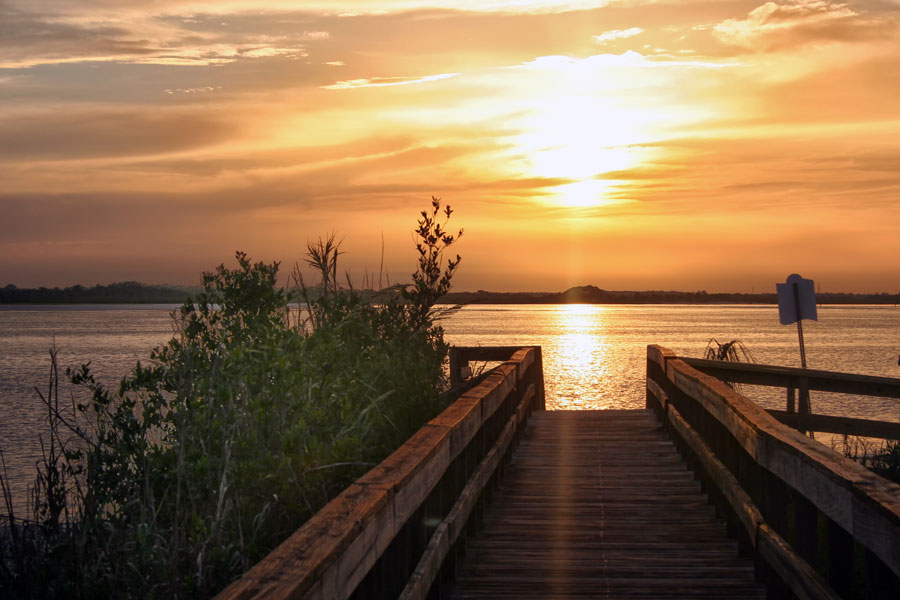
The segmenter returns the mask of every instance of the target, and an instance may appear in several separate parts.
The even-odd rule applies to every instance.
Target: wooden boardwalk
[[[727,537],[724,525],[649,410],[610,410],[606,411],[542,411],[533,413],[527,436],[515,452],[506,478],[485,517],[486,527],[470,541],[466,558],[449,597],[458,599],[493,598],[608,598],[612,599],[685,598],[710,598],[727,599],[766,598],[763,586],[754,582],[753,561],[737,557],[737,543]]]

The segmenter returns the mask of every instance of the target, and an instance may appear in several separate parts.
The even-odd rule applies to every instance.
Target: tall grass
[[[234,270],[223,266],[203,275],[202,291],[176,311],[177,335],[152,352],[150,364],[138,364],[114,392],[97,381],[87,364],[66,373],[71,383],[84,392],[85,401],[62,407],[54,354],[49,392],[41,397],[49,414],[43,459],[34,488],[34,507],[27,520],[14,513],[6,479],[2,479],[7,508],[0,537],[0,595],[12,598],[105,597],[177,598],[210,596],[245,571],[355,478],[390,452],[442,407],[448,384],[443,366],[447,350],[433,304],[447,291],[460,259],[445,260],[444,251],[460,236],[445,231],[451,211],[433,198],[431,210],[422,212],[417,228],[419,261],[411,281],[371,296],[337,285],[339,246],[333,236],[309,245],[307,258],[318,274],[318,282],[308,287],[299,276],[296,290],[277,287],[279,264],[254,263],[240,252]],[[291,306],[299,300],[306,308],[298,314]]]
[[[845,435],[840,441],[834,440],[832,444],[832,449],[854,460],[882,477],[896,483],[900,483],[900,441],[892,440],[877,440]]]
[[[748,347],[740,340],[736,339],[723,343],[718,342],[717,338],[711,338],[708,342],[707,346],[704,352],[704,358],[710,360],[717,360],[731,362],[740,362],[753,363],[755,361]],[[737,391],[741,391],[741,387],[739,383],[730,381],[723,379],[725,383]]]

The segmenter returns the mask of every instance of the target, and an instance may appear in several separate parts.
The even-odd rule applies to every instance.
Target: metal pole
[[[793,286],[797,318],[797,323],[798,335],[801,359],[801,367],[806,370],[807,367],[804,338],[802,326],[801,309],[799,297],[799,287],[797,282],[793,282]],[[808,384],[804,385],[801,384],[799,392],[799,411],[800,415],[807,414],[811,414],[811,403],[809,395]],[[811,429],[808,433],[810,437],[814,439],[814,433]],[[801,432],[806,432],[805,427],[801,426]]]
[[[794,281],[793,286],[795,302],[797,318],[797,325],[802,368],[807,368],[804,340],[802,326],[801,309],[800,305],[798,284]]]
[[[797,324],[799,342],[801,359],[801,365],[803,369],[807,368],[807,364],[806,360],[804,340],[802,325],[802,320],[798,319]]]

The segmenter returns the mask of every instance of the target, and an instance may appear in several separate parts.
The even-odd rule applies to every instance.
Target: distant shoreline
[[[442,302],[454,304],[718,304],[729,305],[742,304],[777,305],[777,297],[774,290],[770,293],[708,293],[704,291],[691,292],[671,291],[610,291],[591,286],[581,286],[557,293],[531,293],[527,292],[511,293],[490,292],[481,290],[474,292],[452,292],[441,298]],[[900,304],[900,294],[819,293],[816,300],[821,304],[839,304],[892,305]]]
[[[776,293],[721,293],[669,291],[612,291],[590,286],[577,286],[562,292],[493,292],[482,290],[471,292],[452,292],[439,299],[442,304],[506,304],[513,305],[536,304],[678,304],[725,305],[777,305]],[[93,304],[100,305],[126,304],[133,305],[166,304],[180,304],[200,291],[195,287],[145,285],[137,282],[124,282],[105,286],[27,289],[9,285],[0,289],[0,306],[81,305]],[[900,294],[867,294],[826,292],[817,295],[817,303],[827,305],[900,305]],[[377,293],[370,290],[359,290],[364,295]]]
[[[77,285],[64,288],[19,288],[14,285],[10,285],[0,288],[0,305],[103,304],[180,304],[200,291],[199,287],[192,287],[168,285],[149,285],[138,282],[131,281],[88,287]]]

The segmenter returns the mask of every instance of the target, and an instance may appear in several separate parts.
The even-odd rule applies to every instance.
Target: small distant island
[[[441,298],[441,302],[451,304],[717,304],[778,304],[775,291],[764,293],[709,293],[705,291],[619,291],[605,290],[592,285],[573,287],[561,292],[495,292],[480,290],[473,292],[451,292]],[[11,284],[0,289],[0,304],[122,304],[181,303],[200,290],[197,286],[152,285],[129,281],[106,285],[58,287],[20,288]],[[859,304],[892,305],[900,304],[900,294],[877,293],[869,294],[828,292],[816,294],[820,304]],[[360,292],[366,296],[375,295],[374,291],[364,290]]]

